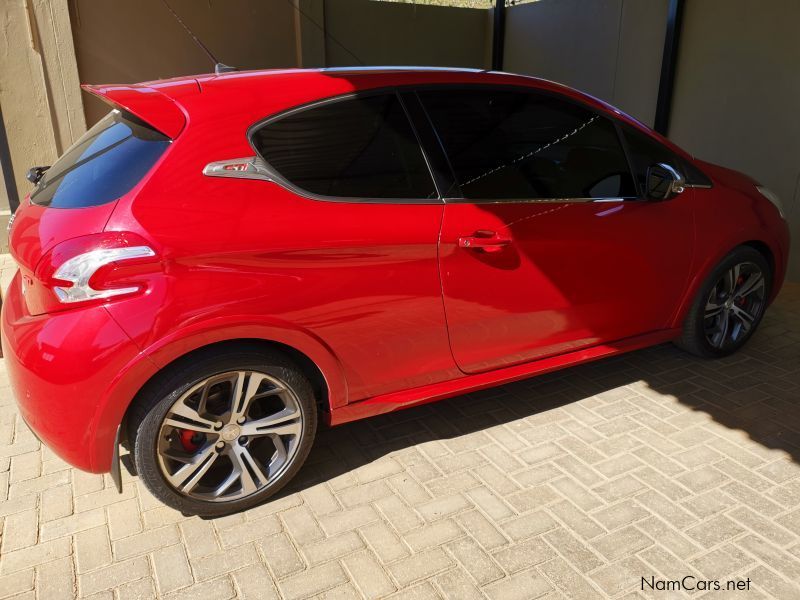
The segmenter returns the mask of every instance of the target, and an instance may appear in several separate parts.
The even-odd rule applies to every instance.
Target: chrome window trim
[[[268,181],[277,184],[291,192],[313,200],[338,201],[350,201],[364,203],[376,203],[388,200],[394,203],[435,204],[443,203],[439,198],[433,199],[381,199],[367,200],[356,198],[316,196],[292,186],[274,175],[260,156],[252,156],[242,158],[225,160],[208,163],[203,170],[204,175],[214,177]],[[616,203],[637,199],[631,198],[614,197],[616,198],[542,198],[488,199],[448,198],[443,201],[449,204],[504,204],[508,203],[523,204],[530,204],[541,203],[545,204],[560,203]],[[227,169],[232,165],[246,165],[245,169]]]
[[[489,199],[452,198],[444,200],[446,204],[478,204],[482,205],[491,204],[550,204],[579,203],[618,203],[639,199],[634,197],[628,198],[615,197],[613,198],[531,198]]]
[[[310,200],[333,202],[343,202],[367,204],[383,204],[387,203],[400,204],[419,204],[440,205],[444,202],[438,197],[429,199],[379,198],[374,199],[355,197],[336,197],[316,195],[294,186],[274,172],[260,156],[251,156],[242,158],[216,161],[207,164],[203,170],[203,175],[213,177],[256,180],[271,182],[294,194]],[[247,165],[243,170],[225,169],[231,165]]]

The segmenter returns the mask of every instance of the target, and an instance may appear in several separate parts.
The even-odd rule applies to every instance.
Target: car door
[[[422,89],[417,94],[433,125],[454,173],[457,188],[445,194],[446,202],[440,238],[439,259],[446,316],[452,352],[460,370],[476,373],[665,328],[686,287],[694,241],[691,189],[667,202],[641,200],[640,183],[633,177],[617,125],[610,118],[572,100],[534,91],[504,88]]]

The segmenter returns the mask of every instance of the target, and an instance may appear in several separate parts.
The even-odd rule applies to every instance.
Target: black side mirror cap
[[[42,178],[44,174],[50,167],[49,165],[45,166],[35,166],[29,169],[26,175],[26,179],[36,186]]]
[[[659,163],[650,166],[647,171],[646,180],[646,195],[648,199],[660,201],[672,198],[683,192],[686,184],[685,179],[676,169],[665,163]]]

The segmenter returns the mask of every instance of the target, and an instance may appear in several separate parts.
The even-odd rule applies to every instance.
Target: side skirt
[[[542,374],[674,340],[680,335],[680,329],[671,329],[653,332],[607,344],[603,344],[519,365],[507,367],[489,372],[466,376],[456,379],[397,392],[377,396],[332,410],[328,418],[330,425],[336,425],[427,403],[523,379]]]

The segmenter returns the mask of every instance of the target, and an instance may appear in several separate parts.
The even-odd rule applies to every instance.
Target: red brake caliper
[[[736,299],[736,303],[740,306],[744,306],[747,300],[743,297]],[[744,277],[740,275],[737,279],[736,285],[737,289],[744,281]]]
[[[183,447],[187,452],[196,452],[203,440],[203,434],[188,430],[180,430],[180,440]]]

